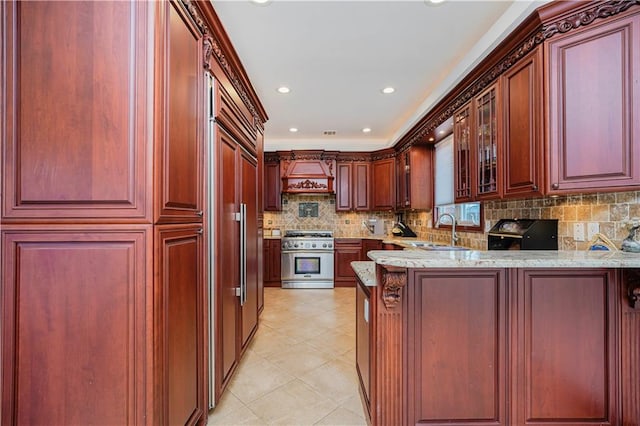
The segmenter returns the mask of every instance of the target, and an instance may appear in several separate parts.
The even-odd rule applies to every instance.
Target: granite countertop
[[[266,235],[262,237],[264,238],[262,239],[280,239],[282,238],[279,234],[279,236]]]
[[[519,251],[477,251],[473,250],[465,251],[387,250],[382,251],[377,250],[368,252],[368,257],[378,264],[389,266],[412,268],[445,268],[449,267],[468,268],[537,268],[640,268],[640,254],[636,253],[603,251],[539,251],[535,250]]]
[[[371,261],[351,261],[351,266],[355,273],[365,286],[371,287],[376,286],[375,271],[375,262]]]

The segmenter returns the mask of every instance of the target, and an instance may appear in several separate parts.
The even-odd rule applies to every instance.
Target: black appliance
[[[398,214],[397,220],[394,225],[391,231],[394,236],[399,237],[415,237],[417,236],[414,231],[411,230],[407,225],[402,222],[402,214]]]
[[[557,235],[558,219],[501,219],[491,229],[488,234],[488,250],[558,250],[558,239]]]

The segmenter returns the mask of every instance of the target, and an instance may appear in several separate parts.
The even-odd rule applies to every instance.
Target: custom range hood
[[[327,158],[324,151],[312,152],[314,151],[306,151],[304,155],[299,155],[293,152],[289,157],[281,157],[282,187],[282,193],[309,194],[334,194],[334,186],[335,158]]]

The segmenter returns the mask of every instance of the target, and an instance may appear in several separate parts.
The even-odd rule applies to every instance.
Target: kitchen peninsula
[[[446,252],[405,250],[401,251],[371,251],[368,255],[372,262],[352,262],[358,277],[356,303],[357,333],[357,364],[363,400],[371,425],[453,424],[460,425],[635,425],[640,424],[640,295],[640,255],[617,252],[521,251],[454,251]]]

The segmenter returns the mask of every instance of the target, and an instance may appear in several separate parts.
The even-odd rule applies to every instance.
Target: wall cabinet
[[[371,165],[372,182],[371,189],[372,193],[371,200],[371,210],[394,210],[396,199],[395,191],[396,187],[395,166],[395,158],[384,158],[386,159],[374,160]]]
[[[546,65],[549,77],[547,92],[548,106],[548,145],[549,155],[547,191],[551,194],[575,192],[589,192],[601,190],[627,190],[640,185],[640,122],[637,118],[640,110],[640,41],[637,36],[640,31],[640,14],[634,14],[594,23],[589,26],[550,39],[545,45]],[[605,75],[607,84],[599,84]]]
[[[281,204],[281,182],[280,163],[277,154],[271,153],[265,154],[264,171],[264,183],[263,187],[264,195],[264,211],[279,211],[282,209]]]
[[[265,239],[263,244],[264,256],[264,285],[267,287],[281,287],[281,239]]]
[[[397,196],[396,205],[396,209],[430,210],[432,206],[433,196],[433,151],[432,147],[424,145],[415,145],[397,154],[396,165]]]
[[[336,211],[366,211],[370,210],[370,162],[345,162],[337,161],[336,186]]]
[[[542,132],[543,127],[542,112],[542,48],[538,47],[504,73],[501,78],[503,110],[502,117],[504,121],[503,128],[503,148],[500,160],[503,168],[503,197],[514,197],[541,196],[543,189],[544,163],[542,143],[543,139]]]
[[[479,200],[500,198],[502,192],[501,183],[502,165],[500,161],[502,157],[502,130],[500,126],[502,122],[500,96],[500,85],[498,81],[476,97],[474,103],[475,115],[473,123],[473,130],[474,141],[472,145],[475,152],[475,165],[471,167],[475,175],[475,198]]]
[[[474,200],[474,194],[472,191],[475,185],[474,177],[475,175],[472,171],[474,150],[472,146],[472,127],[473,107],[471,101],[454,113],[454,187],[455,203],[462,203]]]

